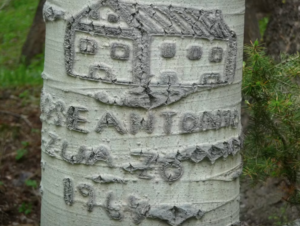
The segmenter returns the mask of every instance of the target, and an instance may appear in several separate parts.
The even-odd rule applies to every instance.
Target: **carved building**
[[[234,32],[230,30],[224,21],[221,10],[214,10],[208,11],[189,8],[177,7],[170,5],[144,5],[128,3],[123,3],[116,1],[101,1],[101,2],[85,9],[76,16],[69,20],[65,38],[66,69],[68,74],[72,76],[94,81],[126,85],[147,85],[151,87],[160,87],[168,85],[186,88],[193,86],[201,87],[220,86],[232,83],[235,74],[237,49],[236,36]]]

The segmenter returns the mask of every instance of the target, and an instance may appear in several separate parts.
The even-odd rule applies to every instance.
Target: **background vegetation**
[[[38,0],[13,0],[7,2],[5,6],[5,1],[2,2],[3,6],[0,12],[0,87],[11,87],[23,85],[42,85],[41,73],[43,69],[43,56],[41,55],[36,57],[36,58],[30,66],[25,66],[23,59],[20,59],[21,51],[34,17],[37,6],[39,2]],[[0,2],[0,8],[1,6],[1,0]]]

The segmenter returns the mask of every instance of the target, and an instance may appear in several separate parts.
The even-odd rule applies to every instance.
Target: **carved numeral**
[[[121,213],[119,208],[112,206],[113,198],[113,194],[114,193],[110,192],[107,197],[106,199],[105,208],[108,216],[113,220],[118,220],[118,221],[122,220],[122,216],[123,217]]]
[[[80,193],[83,197],[88,197],[89,199],[87,203],[87,210],[90,212],[92,212],[94,208],[95,204],[95,193],[93,188],[92,187],[92,186],[86,184],[82,184],[78,186],[78,189]]]
[[[67,205],[72,206],[74,202],[74,192],[73,183],[71,179],[70,178],[67,178],[63,179],[64,195],[64,200],[66,204]]]
[[[152,169],[154,169],[150,166],[153,164],[156,164],[157,161],[159,156],[157,154],[149,153],[138,152],[135,152],[131,153],[132,156],[145,157],[145,161],[143,164],[139,165],[133,165],[130,162],[129,166],[122,167],[124,168],[122,169],[130,173],[134,173],[137,172],[140,179],[144,179],[148,180],[153,178],[153,177],[148,175],[147,172]]]

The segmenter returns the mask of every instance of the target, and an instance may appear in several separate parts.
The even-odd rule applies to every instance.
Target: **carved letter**
[[[172,118],[177,114],[174,112],[163,112],[161,115],[163,116],[165,120],[164,122],[164,126],[163,128],[165,133],[169,135],[170,133],[171,135],[172,122],[173,124]]]
[[[154,116],[151,112],[149,113],[148,114],[148,120],[144,120],[146,119],[140,117],[139,115],[135,113],[131,113],[130,116],[130,131],[133,135],[137,134],[140,129],[142,129],[146,131],[146,132],[150,134],[153,133],[154,127]]]
[[[187,133],[191,133],[195,131],[198,127],[198,120],[197,116],[194,115],[189,113],[186,113],[183,118],[182,123],[182,128],[183,132]]]
[[[115,128],[117,132],[123,135],[124,134],[126,134],[126,130],[122,127],[120,122],[110,113],[105,113],[105,114],[101,119],[98,124],[96,130],[97,133],[101,133],[104,129],[106,127],[110,126]]]
[[[64,160],[72,164],[79,164],[83,161],[84,157],[84,155],[86,148],[84,147],[80,147],[79,151],[77,155],[74,155],[70,157],[67,156],[66,151],[68,147],[68,144],[65,140],[62,145],[61,156]]]
[[[79,125],[79,123],[84,123],[87,121],[84,119],[79,117],[79,113],[82,112],[87,112],[88,110],[84,108],[80,107],[78,107],[70,106],[67,112],[67,128],[72,131],[75,131],[87,134],[89,132],[78,127]]]
[[[221,111],[218,111],[215,116],[213,113],[209,112],[204,112],[202,118],[201,122],[201,126],[204,131],[207,130],[216,129],[220,129],[222,121],[222,115]]]
[[[111,156],[110,156],[108,148],[104,146],[97,147],[95,151],[93,148],[88,148],[84,146],[80,146],[78,153],[75,155],[70,156],[72,157],[67,156],[66,152],[68,145],[69,144],[65,141],[62,146],[61,156],[65,161],[70,163],[73,164],[78,164],[82,163],[88,165],[93,165],[97,163],[98,161],[102,161],[107,162],[108,165],[111,166],[112,162]],[[86,159],[85,163],[82,162]]]
[[[237,128],[239,124],[239,119],[240,121],[239,117],[239,113],[236,109],[231,116],[231,124],[232,128]]]
[[[222,119],[223,123],[222,123],[223,125],[221,126],[225,127],[229,127],[231,124],[231,111],[229,110],[227,111],[223,111],[222,116],[223,114],[223,121]]]
[[[55,103],[55,106],[54,111],[56,115],[57,118],[54,120],[54,124],[57,126],[62,126],[64,115],[65,107],[64,102],[60,101],[59,101]]]
[[[45,148],[45,154],[46,152],[49,156],[53,157],[55,156],[54,152],[55,154],[55,150],[51,150],[53,146],[56,142],[58,138],[57,135],[53,134],[54,133],[49,133],[50,140],[49,141],[46,145]]]

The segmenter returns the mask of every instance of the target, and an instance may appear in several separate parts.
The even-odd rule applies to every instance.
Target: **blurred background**
[[[242,121],[244,128],[245,147],[242,154],[244,159],[244,170],[241,180],[241,218],[243,226],[294,225],[300,225],[300,193],[300,112],[299,95],[300,57],[298,53],[300,49],[300,0],[246,0],[244,64]],[[43,69],[44,55],[45,26],[43,19],[42,11],[45,0],[0,0],[0,225],[13,225],[34,226],[39,225],[40,211],[40,203],[39,184],[41,176],[40,165],[41,127],[39,101],[42,84],[41,74]]]

